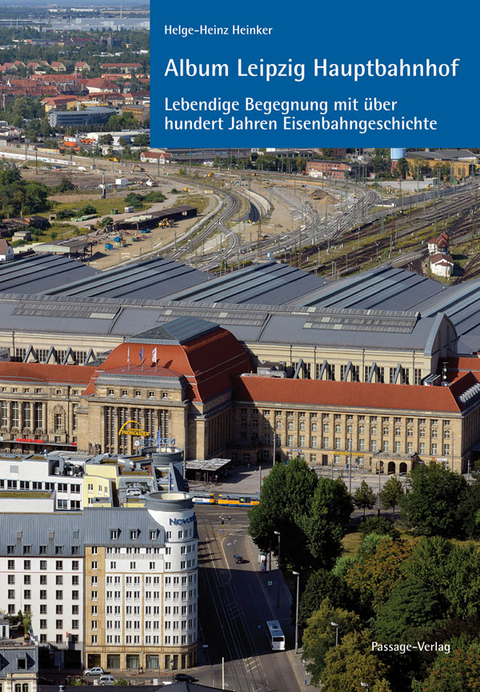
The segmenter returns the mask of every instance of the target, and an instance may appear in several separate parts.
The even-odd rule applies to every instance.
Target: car
[[[197,681],[197,678],[196,678],[191,675],[183,673],[179,673],[174,675],[173,678],[175,682],[188,682],[192,683]]]
[[[106,674],[100,676],[100,680],[99,681],[100,685],[114,685],[115,683],[115,679],[112,675]]]
[[[234,556],[236,565],[237,564],[243,564],[245,561],[243,557],[241,556],[235,555],[237,556]]]
[[[84,671],[84,675],[88,676],[92,676],[103,675],[105,672],[103,668],[99,666],[89,668]]]

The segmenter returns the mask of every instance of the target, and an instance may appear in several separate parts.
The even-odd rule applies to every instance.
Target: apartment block
[[[170,669],[195,665],[198,622],[197,604],[198,596],[197,532],[192,500],[185,492],[151,493],[144,508],[87,508],[80,512],[45,513],[36,515],[11,513],[2,515],[2,534],[0,540],[0,608],[8,614],[30,614],[33,642],[43,646],[55,646],[65,665],[100,665],[111,670]]]

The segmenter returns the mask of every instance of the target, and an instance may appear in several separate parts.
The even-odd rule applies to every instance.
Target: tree
[[[404,493],[402,483],[396,478],[393,475],[385,484],[380,494],[381,503],[383,508],[386,509],[392,508],[393,514],[393,521],[395,521],[395,509]]]
[[[21,178],[21,172],[16,168],[0,169],[0,207],[4,216],[16,216],[22,213],[28,215],[44,211],[49,208],[48,196],[49,190],[45,185],[35,182],[27,182]]]
[[[458,514],[462,535],[472,539],[480,537],[480,473],[474,472],[472,475],[474,479],[472,483],[467,486],[463,499],[459,502]]]
[[[113,218],[109,216],[105,216],[100,222],[100,226],[103,228],[112,224],[113,224]]]
[[[166,197],[158,190],[153,190],[149,192],[148,192],[146,196],[145,197],[145,201],[156,203],[165,201]]]
[[[430,536],[434,535],[449,536],[455,535],[459,531],[460,527],[457,510],[459,500],[463,500],[466,492],[467,482],[463,477],[447,469],[443,464],[432,462],[427,465],[418,465],[407,475],[407,492],[401,497],[402,519],[413,528],[416,534]]]
[[[266,551],[272,546],[277,548],[277,537],[274,532],[281,532],[281,560],[298,570],[312,570],[332,566],[336,558],[342,551],[342,539],[345,532],[344,524],[350,515],[352,505],[343,482],[329,479],[319,479],[303,459],[295,459],[286,464],[280,463],[275,465],[263,485],[259,505],[250,511],[250,524],[249,531],[253,539],[260,549]]]
[[[67,192],[75,189],[75,186],[70,179],[66,176],[62,176],[62,177],[58,186],[57,187],[57,191],[61,193],[63,192]]]
[[[385,517],[381,516],[371,516],[366,519],[360,524],[359,531],[363,536],[370,534],[376,534],[380,536],[389,536],[393,539],[397,539],[400,538],[400,534],[391,521]]]
[[[22,181],[24,184],[23,188],[25,196],[23,213],[28,215],[43,211],[49,208],[48,197],[49,190],[46,186],[40,183],[32,182],[26,182]]]
[[[460,648],[456,648],[450,653],[440,653],[430,671],[421,688],[423,692],[477,692],[480,688],[480,645],[477,640]]]
[[[366,508],[371,509],[374,507],[376,500],[376,495],[372,489],[364,479],[358,488],[356,489],[353,500],[354,503],[357,508],[363,508],[364,512],[364,518],[365,520]]]
[[[299,608],[299,623],[301,627],[305,627],[308,620],[316,610],[320,608],[323,601],[327,598],[332,606],[335,608],[345,607],[350,608],[351,594],[344,579],[325,569],[321,569],[314,572],[309,576],[306,584],[301,594]]]
[[[329,518],[334,523],[343,525],[347,523],[353,510],[353,505],[351,497],[343,481],[339,477],[335,481],[328,478],[319,478],[313,502],[313,511],[317,516],[322,515]]]
[[[404,158],[402,158],[398,160],[396,164],[396,168],[399,173],[403,179],[405,179],[409,173],[409,165],[408,161]]]
[[[334,608],[328,598],[322,601],[318,610],[313,613],[309,620],[303,636],[303,656],[310,662],[307,669],[311,672],[313,684],[318,685],[325,665],[325,657],[329,649],[336,646],[336,628],[332,626],[332,621],[338,625],[338,637],[340,642],[345,635],[360,628],[361,621],[357,614],[340,608]]]
[[[386,536],[379,539],[374,550],[365,553],[346,571],[345,578],[347,585],[358,593],[360,599],[368,601],[373,611],[378,611],[389,597],[398,582],[402,577],[404,564],[411,555],[413,550],[413,544],[406,541],[395,541]],[[374,536],[374,534],[364,537],[364,541]]]
[[[419,583],[416,579],[408,577],[397,584],[378,614],[375,629],[378,640],[385,643],[398,643],[409,641],[427,640],[436,627],[444,620],[444,603],[442,598],[433,590],[424,584]]]
[[[390,151],[387,149],[375,149],[373,155],[371,159],[371,164],[373,167],[374,172],[378,178],[391,178],[391,165]]]
[[[369,629],[352,632],[345,635],[338,646],[330,648],[325,656],[325,665],[322,675],[322,691],[327,692],[358,692],[361,688],[360,682],[368,683],[370,692],[391,692],[390,684],[386,678],[387,672],[386,666],[372,650],[372,634]]]
[[[302,531],[298,526],[298,518],[304,514],[310,515],[314,493],[318,483],[318,479],[315,473],[310,471],[306,462],[302,459],[297,459],[290,460],[288,465],[281,463],[275,465],[263,484],[259,504],[249,512],[250,525],[249,532],[257,546],[265,552],[272,546],[277,548],[277,538],[273,531],[279,531],[281,535],[281,557],[287,562],[297,563],[295,556],[297,548],[301,546],[303,551],[305,541]]]
[[[133,142],[132,141],[133,146],[142,147],[149,147],[150,143],[150,138],[149,134],[139,134],[134,137]]]
[[[62,220],[71,218],[75,216],[75,212],[73,210],[69,209],[60,209],[56,214],[57,221],[58,220]]]
[[[127,194],[124,201],[126,206],[132,206],[137,209],[143,206],[144,197],[135,192],[131,192]]]
[[[99,139],[99,144],[102,145],[112,146],[114,141],[113,137],[110,133],[106,133],[108,134],[102,135]]]
[[[340,556],[343,551],[342,540],[346,531],[345,527],[353,509],[352,501],[345,485],[341,479],[333,480],[326,478],[319,478],[312,502],[311,512],[298,517],[298,524],[305,536],[305,545],[308,556],[307,561],[304,566],[311,569],[322,567],[332,567],[336,558]]]
[[[81,210],[80,208],[79,215],[82,216],[87,216],[97,214],[97,210],[95,206],[91,203],[87,203]]]
[[[460,617],[464,618],[474,615],[480,611],[480,555],[472,543],[466,546],[456,545],[448,540],[441,537],[424,538],[419,542],[405,566],[405,574],[416,580],[418,584],[424,585],[433,592],[438,593],[443,600],[445,612],[448,617]]]

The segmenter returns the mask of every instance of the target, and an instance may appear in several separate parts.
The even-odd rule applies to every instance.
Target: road
[[[247,534],[248,518],[246,509],[195,505],[200,539],[199,554],[200,580],[200,617],[203,641],[207,646],[207,662],[211,666],[194,673],[202,683],[222,687],[222,657],[225,662],[225,689],[246,692],[299,692],[298,674],[303,675],[303,665],[295,675],[289,651],[272,652],[267,641],[265,621],[269,619],[279,619],[287,639],[287,649],[294,646],[294,636],[291,622],[290,595],[281,576],[274,563],[272,572],[260,573],[257,551]],[[241,565],[235,562],[235,555],[241,555],[245,561]],[[278,587],[280,586],[280,607],[276,608]],[[220,517],[222,512],[225,518],[223,526]]]

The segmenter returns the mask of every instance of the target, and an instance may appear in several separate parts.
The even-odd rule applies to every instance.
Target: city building
[[[477,162],[478,158],[474,153],[467,149],[443,149],[433,150],[432,149],[417,151],[408,151],[406,155],[406,159],[409,164],[410,170],[410,178],[416,179],[416,169],[422,162],[426,162],[432,168],[437,168],[444,167],[450,171],[450,176],[456,180],[460,180],[474,174],[475,166]]]
[[[93,456],[84,453],[63,451],[59,453],[7,454],[0,456],[0,496],[2,500],[2,512],[27,512],[80,511],[87,507],[107,507],[120,506],[129,508],[144,506],[146,497],[153,492],[183,488],[184,455],[182,450],[170,444],[166,445],[166,438],[159,438],[164,441],[159,445],[151,438],[146,445],[145,438],[142,446],[136,447],[134,455],[97,454]],[[135,421],[130,421],[126,428],[131,436],[137,432]]]
[[[59,111],[55,109],[50,110],[48,114],[50,126],[54,128],[57,127],[70,127],[83,126],[87,127],[97,124],[105,124],[111,116],[116,114],[116,109],[99,106],[92,106],[84,110],[64,111]]]
[[[119,508],[87,508],[82,512],[38,513],[33,521],[31,515],[24,513],[3,513],[0,543],[0,607],[8,614],[22,613],[30,617],[32,641],[43,647],[50,645],[55,649],[56,660],[61,667],[101,666],[109,670],[152,670],[185,668],[196,664],[198,579],[197,551],[198,541],[192,499],[187,493],[177,491],[151,494],[147,501],[147,507],[127,510]]]
[[[145,71],[141,63],[124,63],[118,62],[116,63],[104,63],[100,65],[101,69],[107,72],[113,73],[126,74],[130,75]]]
[[[104,453],[134,455],[133,437],[123,434],[122,425],[133,420],[150,436],[158,431],[185,450],[186,460],[218,458],[255,461],[272,457],[283,458],[299,453],[315,464],[346,464],[355,452],[356,464],[373,469],[380,460],[394,472],[408,471],[417,460],[442,459],[457,471],[465,471],[478,451],[477,427],[480,336],[479,281],[473,281],[452,289],[413,273],[386,266],[333,284],[286,265],[267,262],[214,278],[173,262],[159,259],[66,283],[42,290],[42,296],[0,296],[0,344],[14,360],[0,363],[0,432],[3,449],[22,455],[40,449],[81,451],[88,455]],[[318,419],[329,416],[334,429],[319,427]]]
[[[307,162],[306,174],[314,178],[321,178],[339,180],[344,180],[353,177],[365,177],[370,171],[368,166],[350,162],[344,162],[336,160],[312,160]]]
[[[126,104],[122,106],[122,114],[131,114],[137,121],[142,122],[149,120],[150,116],[150,107],[140,104]]]
[[[120,146],[120,140],[123,140],[129,144],[131,144],[137,135],[150,135],[150,129],[142,129],[140,128],[133,130],[114,131],[108,132],[90,132],[85,135],[88,138],[98,143],[104,136],[109,135],[112,137],[112,146]]]
[[[0,629],[2,632],[0,639],[0,658],[1,662],[0,671],[0,685],[3,692],[36,692],[37,688],[37,677],[39,665],[38,647],[28,641],[16,640],[9,639],[10,631],[8,620],[5,616],[0,616]]]
[[[146,163],[156,163],[161,165],[165,165],[167,163],[171,163],[173,160],[172,154],[162,151],[152,150],[148,150],[141,153],[140,158],[141,162]]]
[[[439,253],[432,255],[430,255],[429,260],[431,272],[436,275],[446,278],[450,278],[452,274],[454,267],[454,262],[452,256],[448,253]]]
[[[0,239],[0,262],[10,261],[14,259],[14,252],[9,242],[3,239]]]

